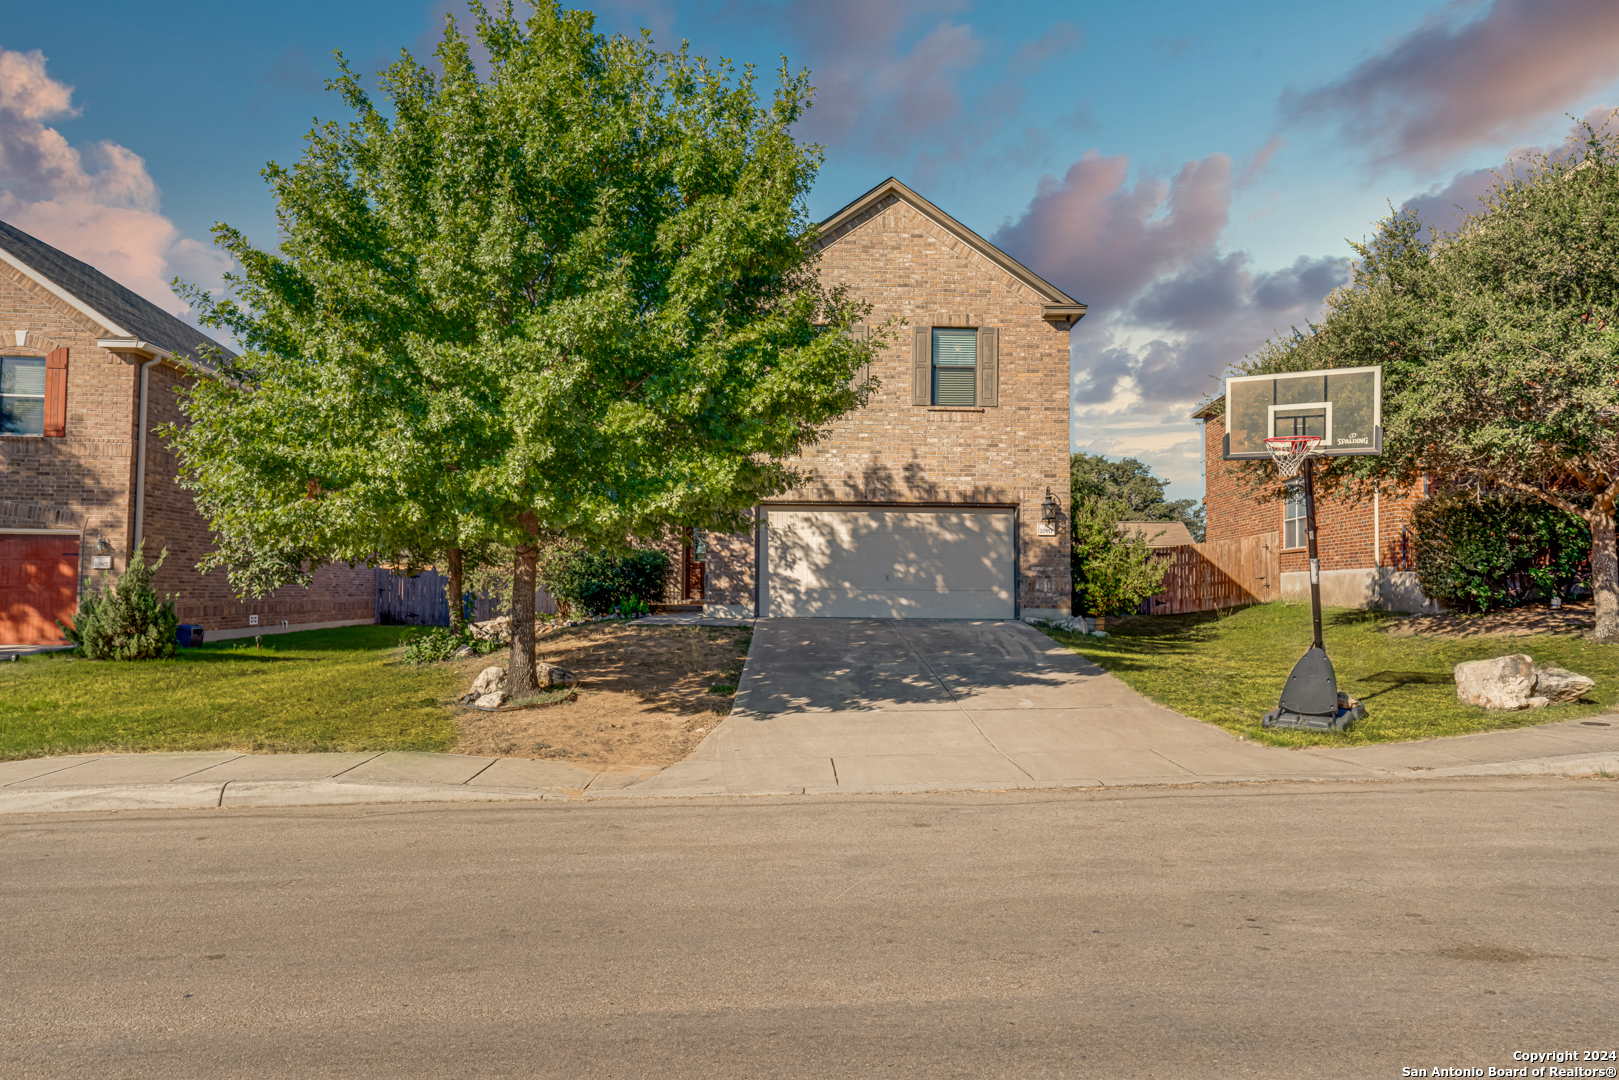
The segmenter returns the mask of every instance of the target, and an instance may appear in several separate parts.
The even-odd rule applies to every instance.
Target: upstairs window
[[[1299,479],[1290,479],[1286,484],[1284,506],[1283,531],[1283,550],[1306,548],[1306,520],[1303,481]]]
[[[46,383],[46,358],[0,357],[0,434],[42,436],[44,432]]]
[[[939,406],[977,406],[977,343],[978,333],[975,329],[933,328],[932,333],[932,404]]]

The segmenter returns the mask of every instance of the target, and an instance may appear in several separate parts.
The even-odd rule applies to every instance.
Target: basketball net
[[[1279,476],[1283,478],[1290,478],[1297,475],[1306,459],[1315,451],[1324,440],[1317,436],[1285,436],[1265,439],[1265,444],[1276,463]]]

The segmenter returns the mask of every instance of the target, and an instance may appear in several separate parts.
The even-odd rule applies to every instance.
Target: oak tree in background
[[[1166,500],[1167,482],[1154,476],[1149,465],[1130,456],[1113,462],[1103,455],[1080,452],[1071,453],[1071,505],[1079,506],[1102,502],[1119,504],[1121,520],[1183,522],[1196,540],[1202,542],[1205,529],[1205,509],[1196,499]]]
[[[1585,519],[1591,530],[1591,566],[1598,641],[1619,641],[1619,558],[1615,542],[1615,503],[1619,496],[1619,138],[1588,127],[1584,143],[1539,156],[1502,175],[1474,212],[1454,230],[1427,241],[1414,213],[1398,212],[1382,222],[1372,242],[1354,246],[1359,259],[1350,284],[1330,295],[1323,323],[1267,347],[1240,366],[1241,374],[1380,364],[1384,370],[1384,454],[1379,457],[1336,458],[1318,477],[1365,492],[1376,483],[1415,484],[1425,472],[1448,488],[1476,493],[1519,492]]]
[[[245,348],[240,378],[202,383],[184,404],[192,423],[177,437],[187,480],[224,538],[247,537],[282,563],[397,549],[428,536],[512,545],[514,638],[509,678],[514,695],[533,688],[533,601],[538,545],[555,537],[611,549],[675,523],[719,531],[747,530],[753,505],[799,482],[789,460],[871,392],[854,378],[877,345],[846,334],[869,308],[817,282],[812,227],[803,202],[820,162],[820,148],[797,145],[789,130],[809,103],[808,77],[786,72],[768,105],[756,97],[753,72],[653,49],[649,35],[609,38],[593,33],[593,16],[542,2],[528,19],[473,5],[476,38],[488,56],[481,75],[469,42],[448,19],[435,73],[406,53],[380,77],[386,105],[377,106],[342,59],[333,83],[355,120],[317,125],[295,167],[268,166],[281,233],[278,253],[260,249],[225,225],[215,235],[244,267],[225,301],[196,298],[208,324],[228,327]]]

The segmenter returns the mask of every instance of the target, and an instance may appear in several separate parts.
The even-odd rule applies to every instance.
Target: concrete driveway
[[[733,711],[692,757],[637,785],[636,792],[886,791],[899,789],[1074,784],[1182,782],[1273,777],[1295,773],[1301,763],[1287,752],[1260,747],[1152,704],[1116,679],[1027,625],[1011,622],[766,619],[758,622]],[[1317,761],[1311,769],[1329,776],[1365,776],[1365,770],[1337,761]]]

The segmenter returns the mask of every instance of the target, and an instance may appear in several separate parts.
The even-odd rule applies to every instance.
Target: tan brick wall
[[[872,302],[871,326],[892,317],[905,321],[895,342],[877,357],[872,370],[882,386],[868,406],[834,424],[827,438],[804,454],[799,463],[813,478],[782,501],[1003,504],[1020,507],[1019,563],[1020,607],[1069,610],[1071,592],[1066,520],[1055,538],[1035,535],[1047,487],[1067,509],[1069,486],[1069,334],[1042,320],[1043,297],[903,201],[890,196],[824,239],[820,273],[825,285],[848,284],[852,295]],[[999,328],[1000,405],[972,410],[953,410],[911,405],[912,329],[936,326]],[[710,603],[752,605],[755,594],[752,537],[715,538],[710,542]]]
[[[38,357],[63,344],[69,348],[66,435],[61,438],[0,436],[0,528],[82,528],[80,590],[104,581],[108,573],[89,569],[97,540],[103,538],[113,547],[113,572],[123,573],[135,541],[134,511],[140,356],[110,353],[94,344],[109,331],[7,265],[0,262],[0,353]],[[149,559],[167,545],[171,552],[154,584],[160,593],[175,594],[178,617],[213,631],[246,627],[248,614],[259,614],[262,626],[371,619],[374,608],[372,573],[368,568],[327,567],[319,571],[311,589],[284,589],[262,600],[236,601],[222,571],[202,576],[194,568],[209,547],[209,533],[186,491],[174,483],[176,460],[154,433],[148,441],[144,531]],[[180,418],[174,391],[183,376],[163,363],[149,369],[148,429]],[[16,346],[16,331],[26,331],[25,345]]]
[[[1403,536],[1421,492],[1409,489],[1381,491],[1375,505],[1371,498],[1357,501],[1342,495],[1316,498],[1317,544],[1322,571],[1386,567],[1398,570],[1412,570],[1409,547]],[[1283,529],[1284,502],[1279,498],[1280,480],[1266,487],[1257,498],[1244,487],[1239,474],[1241,463],[1223,461],[1224,420],[1218,417],[1205,420],[1204,436],[1206,487],[1205,503],[1208,542],[1230,540]],[[1300,549],[1283,549],[1280,566],[1283,573],[1308,571],[1307,551]]]

